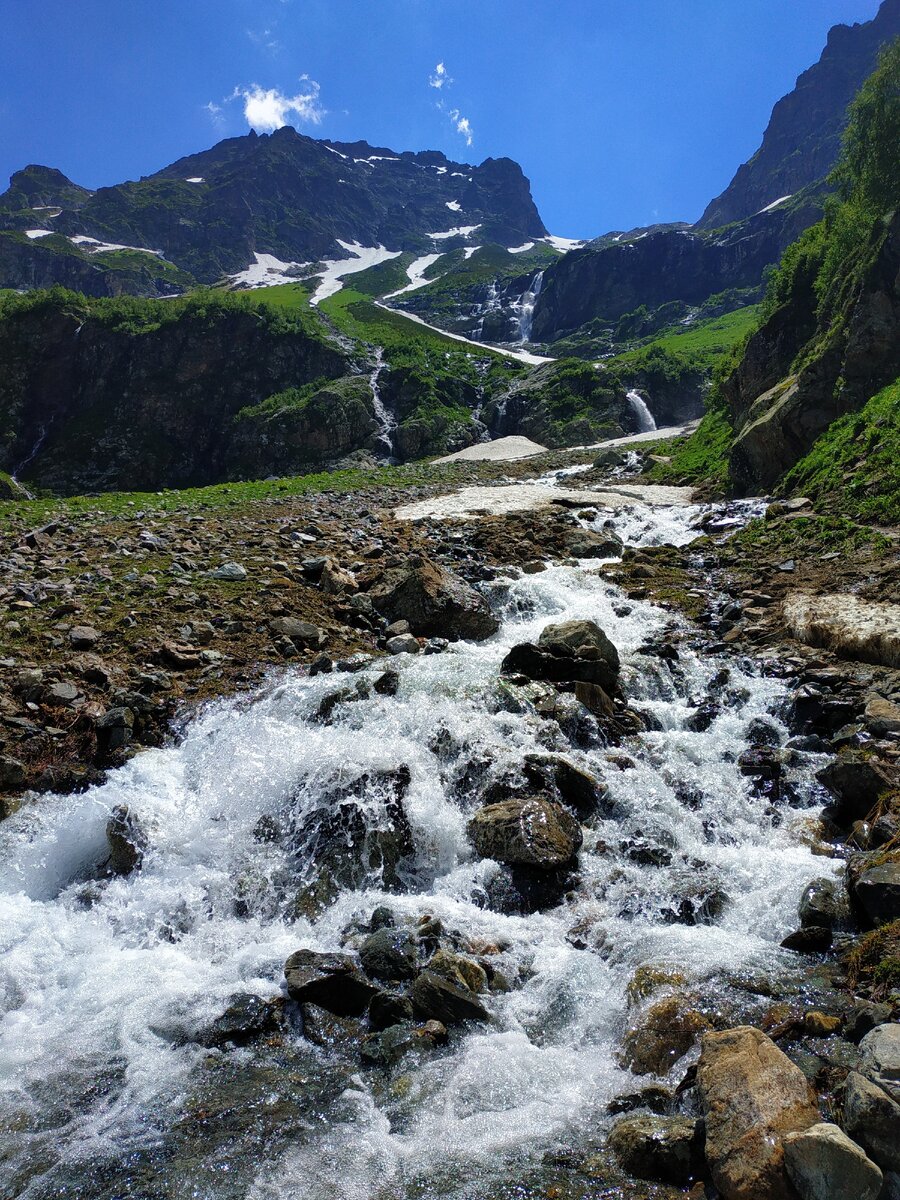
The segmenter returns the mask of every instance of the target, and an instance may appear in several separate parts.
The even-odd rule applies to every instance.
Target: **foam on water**
[[[784,685],[731,663],[720,714],[703,734],[685,727],[723,663],[684,647],[674,665],[641,650],[650,638],[665,638],[675,619],[649,604],[628,601],[601,577],[573,568],[556,567],[494,587],[493,600],[504,626],[489,643],[454,645],[441,656],[401,657],[399,694],[338,705],[331,725],[312,720],[323,699],[361,675],[307,677],[287,670],[257,696],[213,704],[191,724],[179,746],[143,753],[84,796],[42,798],[0,826],[0,1116],[13,1135],[3,1149],[20,1195],[41,1198],[78,1171],[82,1197],[121,1194],[90,1183],[96,1164],[150,1152],[196,1091],[207,1053],[183,1036],[219,1015],[235,991],[278,994],[284,960],[299,945],[338,950],[346,926],[386,902],[403,918],[434,914],[448,927],[505,947],[496,964],[518,986],[490,998],[493,1023],[455,1034],[446,1050],[406,1069],[402,1088],[361,1072],[349,1080],[325,1120],[224,1167],[204,1196],[288,1200],[301,1187],[308,1200],[365,1200],[422,1195],[462,1196],[464,1184],[602,1127],[607,1101],[636,1083],[618,1064],[628,978],[640,963],[675,962],[696,986],[729,973],[777,970],[788,961],[777,943],[789,930],[803,884],[829,867],[801,845],[792,826],[806,815],[786,809],[780,827],[736,766],[752,719],[766,717],[784,740],[777,712]],[[605,775],[615,809],[587,832],[576,893],[557,910],[511,917],[480,907],[495,864],[473,860],[465,832],[475,798],[453,785],[476,758],[491,777],[518,770],[524,755],[550,750]],[[605,761],[603,748],[573,750],[554,725],[498,701],[496,676],[510,646],[536,637],[549,620],[593,618],[609,633],[622,655],[624,693],[662,727],[626,744],[634,768],[621,771]],[[291,913],[302,867],[289,843],[259,842],[253,832],[263,815],[296,832],[327,805],[334,789],[407,763],[412,779],[405,803],[417,847],[407,894],[345,890],[315,925]],[[104,822],[118,803],[138,813],[150,845],[140,872],[107,883],[88,879],[104,857]],[[665,913],[700,878],[727,891],[729,903],[714,925],[671,924]],[[673,847],[670,866],[641,867],[617,849],[628,837],[658,838]],[[378,826],[386,797],[374,783],[359,798],[367,822]],[[336,1071],[324,1051],[307,1051],[325,1076]],[[567,938],[575,926],[586,932],[579,950]],[[696,798],[689,808],[677,798],[687,790]],[[618,525],[633,537],[628,513]]]

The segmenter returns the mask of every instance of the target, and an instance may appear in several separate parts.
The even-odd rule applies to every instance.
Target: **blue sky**
[[[773,104],[819,56],[832,24],[870,20],[879,0],[76,0],[3,0],[3,34],[0,40],[0,181],[30,161],[57,167],[90,188],[134,178],[248,128],[247,113],[261,128],[281,119],[316,137],[368,141],[396,149],[438,149],[464,162],[508,155],[522,164],[546,224],[557,235],[588,236],[663,220],[694,220],[758,146]]]

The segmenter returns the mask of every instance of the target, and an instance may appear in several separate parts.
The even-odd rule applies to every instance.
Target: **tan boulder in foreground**
[[[785,1173],[783,1139],[788,1134],[805,1130],[820,1121],[815,1095],[801,1071],[758,1029],[746,1026],[704,1035],[697,1079],[706,1122],[706,1156],[713,1181],[725,1200],[790,1200],[796,1195]]]

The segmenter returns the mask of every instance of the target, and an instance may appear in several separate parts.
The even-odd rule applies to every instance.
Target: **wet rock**
[[[871,732],[878,737],[900,732],[900,705],[882,697],[875,697],[867,704],[865,710],[865,721]]]
[[[532,786],[543,791],[555,790],[561,801],[575,812],[580,820],[587,820],[603,809],[608,790],[604,783],[561,756],[551,756],[527,755],[524,761],[524,774]]]
[[[390,655],[397,655],[405,653],[414,654],[418,654],[420,650],[419,644],[415,637],[409,634],[395,636],[387,640],[385,647]]]
[[[551,869],[568,865],[573,861],[582,841],[581,826],[566,808],[544,797],[534,797],[528,799],[514,798],[484,807],[469,821],[468,832],[477,855],[510,865],[530,866]]]
[[[331,1051],[336,1052],[346,1059],[355,1060],[366,1031],[364,1022],[357,1017],[339,1016],[318,1005],[309,1003],[301,1005],[302,1030],[305,1040]]]
[[[861,1001],[856,1001],[853,1008],[848,1014],[845,1021],[844,1036],[850,1042],[859,1043],[865,1035],[878,1026],[890,1021],[892,1009],[889,1004],[878,1004]]]
[[[900,768],[859,752],[849,752],[834,760],[819,772],[817,778],[825,786],[835,799],[836,816],[846,824],[865,819],[884,792],[900,786]]]
[[[378,992],[372,998],[369,1004],[368,1013],[369,1026],[374,1031],[381,1031],[393,1025],[411,1023],[414,1018],[412,1002],[408,997],[396,993]]]
[[[428,962],[427,969],[466,987],[475,994],[488,991],[488,979],[486,970],[477,962],[463,955],[453,953],[445,949],[439,949]]]
[[[78,650],[91,650],[101,638],[101,633],[96,629],[90,626],[73,626],[69,632],[69,640],[73,649]]]
[[[630,1006],[636,1006],[661,989],[667,987],[679,987],[685,984],[686,979],[683,973],[673,966],[663,965],[643,964],[635,970],[626,987],[626,996]]]
[[[860,1053],[859,1071],[873,1083],[887,1093],[895,1102],[900,1103],[900,1023],[891,1022],[880,1025],[864,1036],[859,1045]]]
[[[714,923],[724,910],[728,902],[728,893],[715,879],[704,878],[702,873],[693,872],[689,874],[682,874],[672,880],[671,897],[661,906],[660,915],[662,920],[670,924],[697,925]]]
[[[505,674],[521,674],[530,679],[574,683],[578,681],[595,684],[609,692],[616,689],[620,667],[618,652],[603,631],[593,621],[579,620],[546,626],[536,644],[523,643],[513,647],[502,662],[501,671]]]
[[[648,1109],[656,1115],[668,1115],[676,1104],[676,1096],[674,1091],[668,1088],[657,1086],[650,1086],[641,1089],[637,1092],[624,1094],[616,1097],[607,1105],[607,1112],[611,1115],[616,1115],[632,1112],[638,1109]]]
[[[506,915],[528,915],[557,907],[575,879],[568,868],[550,870],[534,867],[516,867],[502,866],[485,884],[484,906],[492,911]]]
[[[230,996],[228,1009],[206,1029],[200,1032],[195,1040],[200,1044],[212,1048],[220,1047],[228,1043],[243,1045],[260,1037],[276,1032],[279,1027],[279,1016],[276,1006],[255,994],[242,993]]]
[[[479,999],[468,988],[428,969],[419,974],[412,986],[411,997],[416,1014],[427,1020],[436,1020],[446,1025],[458,1024],[468,1021],[488,1021],[489,1013]]]
[[[358,1017],[364,1012],[378,988],[365,977],[355,959],[348,954],[328,953],[302,949],[291,955],[284,966],[288,995],[297,1002],[314,1004],[337,1016],[346,1017]]]
[[[849,912],[843,890],[836,880],[823,876],[811,882],[804,891],[798,907],[798,913],[802,927],[833,927],[849,917]]]
[[[372,978],[388,982],[413,978],[418,971],[418,956],[416,939],[407,931],[400,929],[382,928],[368,935],[359,950],[361,964],[365,972]]]
[[[704,1035],[696,1080],[706,1122],[705,1152],[713,1181],[726,1200],[789,1200],[791,1189],[784,1168],[783,1138],[788,1134],[805,1130],[820,1121],[816,1099],[802,1072],[759,1030],[747,1026]]]
[[[856,1071],[850,1071],[844,1089],[844,1128],[851,1137],[864,1148],[871,1159],[884,1171],[900,1172],[900,1139],[897,1134],[900,1129],[900,1106],[882,1089]]]
[[[566,541],[566,549],[571,557],[582,559],[597,558],[617,558],[621,556],[624,543],[620,537],[611,531],[605,531],[601,533],[585,530],[578,530],[570,534]]]
[[[415,636],[437,636],[455,640],[464,639],[483,640],[497,631],[499,624],[482,596],[454,574],[426,561],[422,566],[393,568],[384,572],[368,593],[376,610],[390,621],[406,620]]]
[[[831,1037],[840,1030],[842,1022],[840,1017],[832,1016],[816,1010],[812,1010],[805,1013],[803,1019],[803,1031],[813,1037]]]
[[[378,694],[388,696],[395,696],[399,690],[400,676],[398,672],[394,670],[387,670],[377,677],[373,684],[373,690]]]
[[[446,1029],[441,1022],[431,1020],[422,1025],[414,1026],[396,1024],[368,1036],[363,1041],[360,1052],[360,1056],[363,1063],[370,1066],[391,1067],[410,1053],[432,1050],[446,1040]]]
[[[581,704],[595,717],[608,720],[615,716],[615,705],[608,693],[599,684],[576,680],[574,687],[575,699]]]
[[[900,859],[867,865],[866,855],[853,858],[848,867],[848,878],[851,896],[857,910],[863,917],[866,923],[872,926],[888,924],[900,918]]]
[[[678,1060],[691,1049],[700,1035],[711,1028],[710,1023],[688,998],[674,994],[654,1004],[642,1014],[627,1032],[624,1039],[624,1061],[633,1073],[665,1075]]]
[[[676,1117],[644,1116],[626,1118],[616,1123],[609,1136],[608,1143],[622,1168],[636,1178],[684,1186],[705,1173],[703,1124],[690,1118]]]
[[[380,905],[374,909],[369,923],[369,927],[372,932],[387,928],[392,928],[396,926],[396,918],[392,909],[385,905]]]
[[[110,853],[106,868],[115,875],[126,876],[141,867],[147,846],[146,836],[137,819],[127,806],[119,805],[114,808],[106,824],[106,837]]]
[[[828,926],[809,926],[789,934],[781,943],[781,947],[798,953],[812,955],[823,953],[831,948],[833,941],[833,930]]]
[[[802,1132],[787,1134],[784,1139],[784,1154],[787,1173],[802,1200],[835,1200],[839,1197],[852,1197],[856,1200],[876,1200],[883,1182],[882,1172],[866,1155],[862,1149],[837,1126],[829,1123],[819,1123]]]

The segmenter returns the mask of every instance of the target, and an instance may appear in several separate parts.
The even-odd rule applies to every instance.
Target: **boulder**
[[[409,998],[396,993],[378,992],[372,998],[369,1004],[368,1013],[369,1027],[375,1031],[381,1031],[393,1025],[413,1022],[414,1016],[412,1004]]]
[[[555,790],[561,801],[574,811],[580,820],[588,820],[601,809],[608,791],[605,784],[564,757],[552,755],[528,755],[525,759],[523,769],[528,782],[540,791]]]
[[[485,1021],[489,1019],[489,1013],[480,1000],[467,987],[433,971],[426,969],[417,977],[412,986],[411,996],[415,1013],[425,1020],[436,1020],[446,1025],[457,1024],[470,1020]]]
[[[446,1029],[439,1021],[427,1021],[424,1025],[414,1026],[396,1024],[369,1035],[363,1040],[360,1052],[361,1061],[368,1066],[390,1067],[410,1053],[431,1050],[446,1040]]]
[[[436,636],[454,640],[483,640],[499,630],[499,622],[491,612],[484,598],[456,575],[429,562],[419,566],[391,568],[383,573],[368,593],[374,608],[391,622],[406,620],[414,636]]]
[[[556,683],[572,683],[581,682],[595,684],[609,692],[616,690],[620,666],[617,649],[594,621],[577,620],[546,626],[536,644],[523,643],[513,647],[502,662],[501,671],[505,674],[521,674],[533,680],[544,680]]]
[[[783,1138],[789,1133],[804,1131],[820,1121],[815,1095],[803,1074],[761,1030],[746,1026],[704,1035],[697,1075],[698,1090],[706,1122],[706,1156],[713,1181],[726,1200],[789,1200],[793,1192],[784,1169]]]
[[[508,915],[527,915],[556,907],[573,884],[575,876],[567,867],[550,870],[544,868],[519,866],[513,867],[503,865],[485,884],[483,905],[492,911]]]
[[[342,953],[326,953],[305,949],[301,949],[292,954],[285,964],[284,972],[289,996],[297,1002],[314,1004],[339,1017],[359,1017],[379,989],[365,977],[356,961],[351,955]]]
[[[824,927],[831,928],[849,916],[843,891],[838,882],[831,878],[823,877],[813,881],[806,887],[799,903],[798,914],[803,928],[816,927]]]
[[[234,582],[246,580],[248,573],[244,566],[235,562],[227,562],[210,572],[211,577],[215,579]]]
[[[882,1089],[856,1071],[850,1071],[844,1089],[844,1127],[847,1133],[864,1148],[871,1159],[884,1171],[900,1172],[900,1106]]]
[[[273,633],[281,637],[286,637],[298,647],[316,647],[324,643],[325,637],[320,628],[309,622],[292,617],[277,617],[270,622],[270,628]]]
[[[365,972],[373,978],[389,982],[413,978],[417,972],[418,965],[417,941],[408,931],[394,928],[381,928],[370,934],[365,940],[360,948],[360,961]]]
[[[106,837],[110,853],[107,863],[108,868],[114,875],[125,876],[141,867],[147,844],[147,839],[136,817],[125,805],[118,805],[112,811],[106,825]]]
[[[839,1197],[851,1197],[855,1200],[876,1200],[883,1182],[882,1172],[866,1155],[863,1150],[837,1126],[829,1123],[818,1123],[801,1132],[787,1134],[784,1139],[784,1154],[786,1170],[802,1200],[835,1200]]]
[[[859,1044],[860,1056],[859,1071],[873,1083],[884,1091],[896,1102],[900,1105],[900,1023],[892,1022],[879,1025],[864,1036]]]
[[[849,870],[850,888],[853,901],[868,923],[875,926],[888,924],[900,918],[900,861],[888,861],[857,871]]]
[[[243,1045],[258,1038],[276,1031],[279,1025],[277,1007],[253,993],[240,993],[230,997],[227,1010],[197,1036],[196,1041],[205,1047],[216,1048],[228,1044]]]
[[[710,1023],[686,996],[672,995],[654,1004],[638,1017],[626,1034],[624,1040],[624,1062],[637,1075],[649,1074],[664,1075],[691,1049],[699,1036],[710,1030]]]
[[[419,644],[416,638],[410,634],[402,634],[389,638],[386,643],[385,647],[389,654],[393,656],[405,653],[414,654],[418,654],[420,650]]]
[[[571,863],[582,843],[582,831],[577,819],[563,806],[545,797],[538,796],[531,798],[514,797],[482,808],[469,822],[468,833],[476,852],[482,857],[511,865],[533,866],[546,869],[558,868]]]
[[[877,802],[882,793],[900,786],[900,768],[859,752],[851,751],[842,755],[817,773],[817,778],[835,798],[838,818],[848,824],[866,818]]]
[[[567,550],[571,556],[579,559],[600,558],[621,558],[624,543],[621,538],[612,531],[606,531],[602,533],[579,529],[567,537]]]
[[[615,1125],[609,1135],[608,1144],[622,1168],[634,1177],[646,1180],[686,1185],[704,1174],[703,1135],[702,1123],[683,1117],[640,1116],[624,1118]]]
[[[69,638],[72,648],[76,650],[89,650],[93,648],[102,636],[100,632],[91,626],[73,626],[69,632]]]

